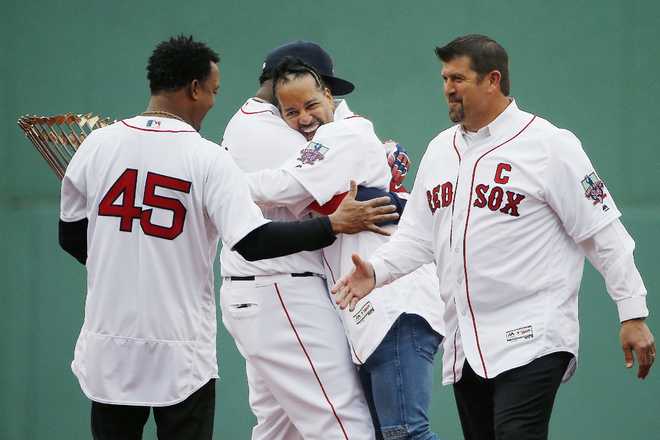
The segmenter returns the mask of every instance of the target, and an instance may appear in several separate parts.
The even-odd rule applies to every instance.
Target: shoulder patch
[[[593,170],[591,173],[585,176],[581,183],[582,186],[585,192],[585,197],[590,200],[592,200],[594,205],[603,204],[602,210],[606,211],[610,209],[604,204],[604,200],[607,196],[605,189],[604,183]]]
[[[300,168],[304,165],[312,165],[316,162],[324,159],[325,155],[329,150],[329,148],[317,142],[311,141],[300,151],[300,155],[297,159],[300,163],[295,167]]]

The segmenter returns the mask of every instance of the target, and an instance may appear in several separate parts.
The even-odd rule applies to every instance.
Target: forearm
[[[430,245],[417,237],[407,235],[399,229],[393,235],[389,241],[375,251],[369,259],[374,269],[376,282],[376,287],[388,284],[412,272],[423,265],[433,261],[433,253]]]
[[[355,200],[364,201],[382,197],[389,197],[391,204],[396,207],[396,213],[400,216],[402,215],[407,202],[407,200],[402,193],[396,192],[387,192],[378,188],[359,186]],[[322,205],[320,205],[315,201],[308,206],[308,209],[323,215],[329,215],[336,211],[344,198],[348,194],[345,192],[336,195],[329,201]],[[395,221],[388,222],[378,225],[381,226],[392,224],[398,224],[398,219]]]
[[[65,222],[59,219],[59,243],[63,250],[64,250],[78,260],[81,264],[85,265],[87,257],[87,231],[88,221],[86,218],[75,222]]]
[[[313,199],[304,186],[289,173],[281,169],[265,170],[247,174],[248,181],[252,198],[255,202],[262,205],[285,206],[298,205],[304,202],[311,203]]]
[[[580,246],[591,263],[601,274],[605,281],[607,291],[617,305],[620,320],[624,321],[630,319],[646,317],[649,313],[646,304],[646,289],[634,262],[633,254],[635,243],[619,220],[616,220],[589,238],[579,243]]]
[[[274,258],[299,252],[316,250],[328,246],[333,243],[336,237],[333,231],[330,220],[326,216],[302,221],[290,222],[269,222],[252,231],[235,245],[233,249],[239,253],[242,257],[249,261]]]

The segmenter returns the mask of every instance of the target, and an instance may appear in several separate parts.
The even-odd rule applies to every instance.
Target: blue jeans
[[[402,314],[394,323],[379,346],[360,368],[359,374],[372,415],[378,439],[389,440],[438,440],[437,435],[430,431],[428,416],[433,382],[434,358],[443,337],[433,330],[425,319],[415,314]]]

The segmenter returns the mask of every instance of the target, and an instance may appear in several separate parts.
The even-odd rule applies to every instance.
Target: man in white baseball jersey
[[[147,67],[151,96],[147,112],[94,131],[86,138],[70,162],[61,185],[60,245],[88,267],[85,319],[76,347],[72,368],[85,395],[92,399],[91,428],[94,439],[139,439],[152,406],[160,439],[211,439],[213,429],[214,383],[217,373],[215,346],[216,324],[212,266],[219,237],[247,259],[269,258],[310,249],[317,249],[333,242],[335,233],[373,228],[372,221],[390,217],[376,214],[359,227],[347,225],[354,220],[344,205],[334,217],[288,223],[267,221],[250,198],[245,178],[225,150],[201,137],[197,132],[205,115],[213,105],[219,86],[218,55],[205,45],[182,36],[160,43],[152,53]],[[352,203],[356,211],[384,212],[384,208],[373,208],[377,200],[361,205]]]
[[[223,322],[246,361],[250,406],[258,421],[252,432],[252,440],[341,439],[374,439],[374,434],[367,404],[354,367],[342,324],[334,308],[323,274],[324,270],[320,251],[303,252],[275,259],[248,262],[226,244],[220,254],[223,280],[220,297]],[[272,104],[272,75],[274,67],[285,57],[294,55],[306,59],[322,57],[331,63],[330,56],[319,46],[310,42],[294,42],[279,47],[268,53],[259,79],[260,87],[255,96],[247,100],[232,118],[225,129],[222,144],[244,172],[280,167],[286,158],[296,153],[306,141],[301,134],[287,126],[276,106]],[[264,206],[261,210],[266,218],[281,220],[298,219],[286,207]],[[351,90],[353,85],[332,76],[338,95]]]
[[[368,300],[361,302],[354,313],[339,312],[351,346],[354,361],[358,364],[372,408],[378,434],[384,438],[437,439],[429,429],[427,414],[431,395],[434,356],[442,339],[442,304],[433,267],[426,266],[398,282],[384,288]],[[347,190],[341,180],[348,176],[363,185],[387,189],[391,175],[382,145],[370,121],[351,112],[345,101],[334,102],[331,88],[324,83],[330,69],[321,62],[306,63],[299,59],[287,58],[275,71],[273,80],[274,90],[282,116],[289,126],[303,134],[308,142],[278,170],[267,170],[248,174],[253,199],[259,203],[285,204],[295,212],[313,201],[323,205],[336,194]],[[382,244],[383,240],[373,233],[362,233],[353,237],[343,236],[335,244],[322,251],[329,283],[334,284],[335,276],[350,268],[352,252],[370,252]]]
[[[413,191],[399,227],[393,238],[366,261],[354,255],[355,271],[341,279],[333,289],[341,306],[353,305],[376,286],[384,285],[429,261],[437,261],[443,296],[448,305],[445,321],[448,327],[444,350],[444,384],[453,384],[465,439],[545,439],[556,390],[575,370],[578,353],[577,297],[585,255],[604,277],[608,292],[618,307],[626,366],[632,368],[634,351],[639,363],[638,378],[647,376],[655,356],[653,337],[643,320],[648,314],[645,300],[646,290],[633,261],[634,242],[618,219],[620,212],[584,152],[578,139],[570,132],[553,126],[550,122],[519,109],[509,94],[508,56],[503,48],[489,37],[469,34],[435,50],[443,63],[442,76],[451,120],[459,124],[440,133],[430,144],[420,166]]]

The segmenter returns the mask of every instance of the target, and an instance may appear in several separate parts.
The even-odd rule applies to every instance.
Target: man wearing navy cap
[[[226,245],[221,252],[221,268],[223,279],[220,298],[223,322],[246,361],[250,406],[258,421],[251,434],[253,440],[342,439],[373,439],[375,435],[367,404],[355,370],[341,321],[330,299],[326,285],[321,251],[302,252],[285,257],[249,263]],[[317,44],[306,42],[295,42],[276,48],[266,58],[259,81],[260,87],[255,96],[248,99],[232,118],[226,128],[222,143],[242,170],[248,172],[278,167],[289,157],[305,146],[307,140],[299,133],[289,128],[272,102],[272,69],[286,56],[296,56],[325,66],[325,72],[332,73],[332,60]],[[298,219],[290,210],[261,204],[264,217],[281,220]],[[328,75],[327,80],[338,95],[350,92],[354,85]]]
[[[354,180],[361,185],[386,190],[392,177],[383,149],[383,145],[376,135],[371,121],[352,112],[345,101],[335,99],[336,91],[347,92],[353,89],[352,84],[336,78],[331,66],[322,55],[303,60],[298,56],[287,56],[275,69],[273,75],[273,92],[279,109],[287,125],[302,134],[309,143],[276,169],[268,169],[247,174],[253,199],[258,203],[281,204],[296,212],[313,201],[323,206],[339,192],[347,189],[345,181]],[[354,362],[359,366],[366,395],[372,406],[378,438],[389,439],[434,440],[438,437],[430,430],[428,416],[432,388],[434,359],[445,330],[442,318],[444,307],[439,295],[439,286],[434,264],[422,267],[398,281],[382,288],[374,295],[351,310],[338,311],[347,334]],[[323,249],[326,276],[331,285],[337,276],[352,267],[351,254],[362,251],[368,255],[383,244],[383,238],[367,231],[354,236],[340,235],[337,242]]]

